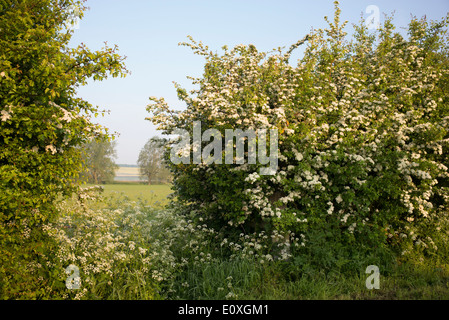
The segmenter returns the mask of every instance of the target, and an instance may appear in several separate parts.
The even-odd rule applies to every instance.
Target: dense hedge
[[[192,39],[184,44],[206,59],[203,76],[193,81],[197,88],[189,92],[177,86],[178,97],[188,105],[185,110],[172,110],[163,98],[151,97],[152,102],[147,108],[151,115],[149,119],[167,134],[175,134],[181,129],[193,136],[193,123],[200,120],[202,132],[211,128],[219,130],[224,138],[226,129],[257,130],[276,129],[279,134],[279,167],[274,175],[260,175],[261,164],[199,164],[171,163],[177,200],[187,212],[196,212],[203,222],[231,233],[276,229],[284,233],[287,240],[297,238],[305,254],[311,244],[318,248],[330,242],[350,248],[354,246],[368,249],[388,246],[403,254],[421,248],[436,250],[431,234],[437,234],[448,213],[448,166],[449,110],[447,17],[438,23],[414,18],[409,23],[406,37],[397,32],[390,17],[378,29],[372,32],[363,22],[354,26],[354,36],[349,40],[340,19],[340,10],[337,2],[335,17],[327,29],[316,29],[286,51],[260,52],[252,45],[239,45],[230,50],[225,46],[222,54],[211,52],[207,46]],[[302,43],[307,45],[304,55],[296,64],[289,61],[291,52]],[[179,141],[171,140],[167,150],[167,157]],[[192,162],[194,149],[184,149]],[[210,142],[203,142],[203,148]]]
[[[76,96],[77,87],[85,84],[88,78],[100,80],[108,75],[117,76],[126,74],[122,59],[113,48],[106,47],[94,53],[83,45],[71,49],[68,44],[73,33],[65,24],[71,19],[72,8],[78,7],[80,17],[84,9],[82,1],[42,0],[25,1],[1,0],[0,5],[0,109],[1,113],[0,126],[0,298],[37,298],[46,294],[42,288],[51,286],[54,278],[50,254],[54,245],[42,229],[42,225],[51,221],[58,215],[54,205],[58,197],[72,193],[76,186],[75,181],[81,166],[78,147],[94,136],[107,136],[104,129],[90,122],[90,117],[99,110]]]

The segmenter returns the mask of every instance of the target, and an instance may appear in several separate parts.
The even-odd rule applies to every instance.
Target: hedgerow
[[[4,299],[38,298],[46,295],[45,288],[52,285],[56,272],[45,263],[44,254],[54,250],[57,246],[42,229],[43,225],[56,219],[58,215],[55,204],[59,198],[70,194],[77,189],[77,178],[81,167],[80,146],[94,137],[105,139],[108,131],[91,121],[91,117],[100,112],[98,108],[77,97],[76,91],[79,86],[86,84],[88,79],[101,80],[110,75],[116,77],[127,73],[123,60],[116,52],[117,48],[106,47],[98,51],[91,51],[83,44],[71,49],[69,42],[73,33],[67,24],[73,20],[73,8],[78,8],[78,16],[82,17],[84,8],[83,1],[69,0],[47,0],[25,1],[1,0],[0,5],[0,170],[0,297]],[[35,263],[45,266],[32,273],[29,265]]]
[[[277,230],[283,234],[286,242],[295,241],[300,244],[294,255],[310,256],[328,247],[327,255],[341,254],[344,259],[352,260],[359,253],[370,254],[372,248],[392,250],[398,255],[423,249],[427,252],[436,252],[435,238],[447,237],[446,228],[437,225],[447,222],[448,202],[448,142],[449,135],[447,29],[449,16],[438,22],[414,18],[409,23],[406,36],[396,32],[391,16],[386,18],[382,26],[372,32],[363,22],[354,26],[353,39],[348,39],[345,29],[347,22],[340,23],[340,10],[336,2],[335,16],[327,28],[314,30],[286,51],[260,52],[252,45],[237,45],[231,51],[224,45],[222,54],[213,52],[205,45],[190,38],[184,45],[205,58],[204,73],[200,78],[193,78],[194,89],[189,92],[176,84],[178,96],[187,106],[182,110],[171,109],[163,98],[152,97],[147,109],[152,115],[148,118],[169,136],[181,129],[193,136],[193,122],[200,121],[202,133],[211,128],[217,129],[225,137],[225,129],[260,130],[277,129],[279,169],[272,175],[260,175],[261,163],[230,164],[194,163],[194,143],[182,150],[191,160],[189,164],[171,162],[176,199],[183,211],[196,214],[208,225],[229,234],[235,234]],[[290,60],[291,52],[301,45],[307,45],[303,56],[294,65]],[[166,157],[170,160],[170,153],[180,141],[168,140]],[[209,141],[203,141],[201,147],[206,147]],[[221,158],[225,159],[223,147]]]

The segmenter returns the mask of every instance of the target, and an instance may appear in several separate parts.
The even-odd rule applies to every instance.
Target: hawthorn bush
[[[69,194],[77,188],[76,179],[81,168],[80,146],[93,137],[107,138],[107,130],[91,122],[91,116],[101,111],[76,96],[76,89],[90,78],[101,80],[109,75],[116,76],[126,75],[127,71],[123,63],[123,58],[116,53],[117,49],[106,47],[99,51],[91,51],[83,45],[71,49],[68,44],[74,31],[66,26],[73,18],[73,8],[79,8],[78,15],[82,17],[84,8],[82,0],[0,0],[0,178],[0,299],[38,298],[48,296],[58,279],[51,256],[57,243],[51,240],[43,229],[43,225],[52,222],[58,216],[55,204],[58,198]]]
[[[178,96],[187,106],[184,110],[171,109],[163,98],[151,97],[147,110],[152,114],[149,118],[164,134],[173,135],[180,129],[187,130],[192,138],[192,123],[200,120],[202,132],[213,127],[225,135],[225,129],[277,129],[279,134],[279,168],[274,175],[259,175],[260,164],[169,164],[173,174],[176,200],[181,210],[196,215],[199,220],[228,234],[235,234],[277,230],[283,233],[286,241],[299,244],[292,252],[302,264],[305,256],[321,265],[331,265],[386,248],[400,255],[418,251],[437,252],[436,238],[443,243],[447,240],[449,110],[447,17],[437,23],[414,17],[409,23],[406,37],[397,32],[390,17],[375,31],[369,30],[363,21],[354,27],[353,39],[348,39],[337,2],[333,22],[326,17],[329,27],[315,30],[285,51],[281,48],[272,52],[260,52],[252,45],[239,45],[230,50],[224,45],[222,54],[211,52],[207,46],[192,39],[184,45],[205,58],[204,72],[201,78],[192,78],[196,89],[188,91],[176,85]],[[302,44],[307,44],[303,57],[294,65],[289,61],[292,51]],[[172,138],[167,145],[166,158],[178,140]],[[189,152],[192,160],[193,148]]]

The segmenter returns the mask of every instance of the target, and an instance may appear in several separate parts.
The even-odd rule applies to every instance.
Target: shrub
[[[0,96],[0,297],[5,299],[38,298],[45,294],[42,290],[52,282],[52,269],[41,269],[39,274],[31,274],[28,264],[42,263],[42,254],[56,246],[42,231],[42,226],[58,217],[54,202],[61,196],[68,195],[76,189],[76,179],[81,166],[79,146],[94,136],[106,137],[108,131],[90,121],[91,116],[99,112],[98,108],[75,96],[77,87],[86,84],[88,78],[102,81],[109,73],[113,76],[125,75],[127,71],[116,49],[107,47],[94,53],[83,45],[70,49],[69,42],[73,32],[65,26],[71,18],[70,8],[78,7],[80,17],[84,9],[82,1],[72,0],[49,0],[21,1],[1,0],[0,7]]]
[[[447,32],[448,16],[438,23],[415,18],[408,23],[407,38],[396,32],[391,17],[377,30],[371,33],[363,22],[356,26],[352,41],[346,38],[337,1],[334,21],[328,21],[329,28],[315,30],[284,53],[282,49],[268,53],[260,52],[252,45],[239,45],[230,50],[224,45],[222,55],[213,52],[205,45],[192,39],[184,44],[206,59],[203,77],[192,80],[197,88],[189,92],[177,85],[178,98],[187,104],[186,110],[172,110],[163,98],[151,97],[152,103],[146,108],[152,115],[148,118],[166,134],[175,134],[181,129],[193,136],[193,121],[201,121],[201,132],[211,128],[217,129],[224,137],[226,129],[256,130],[276,129],[279,137],[278,147],[279,169],[274,175],[260,175],[261,163],[223,165],[203,162],[199,164],[171,163],[176,199],[188,212],[196,212],[206,224],[231,234],[278,230],[288,242],[293,237],[301,239],[298,254],[317,249],[328,242],[343,246],[344,256],[354,257],[354,248],[394,249],[397,254],[424,246],[429,250],[436,250],[426,230],[433,229],[448,209],[448,142],[449,134]],[[303,56],[294,67],[289,61],[292,50],[307,42],[307,47]],[[166,158],[180,140],[172,140],[167,146]],[[195,152],[192,147],[183,151],[192,158]]]

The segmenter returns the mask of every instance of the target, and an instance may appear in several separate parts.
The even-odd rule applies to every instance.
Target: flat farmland
[[[151,204],[158,204],[163,205],[167,203],[167,196],[172,192],[170,184],[151,185],[135,183],[115,183],[113,184],[107,184],[101,185],[104,189],[104,195],[106,196],[113,195],[120,196],[122,195],[127,197],[131,200],[136,201],[140,199],[148,201]],[[92,186],[91,184],[86,186]]]

